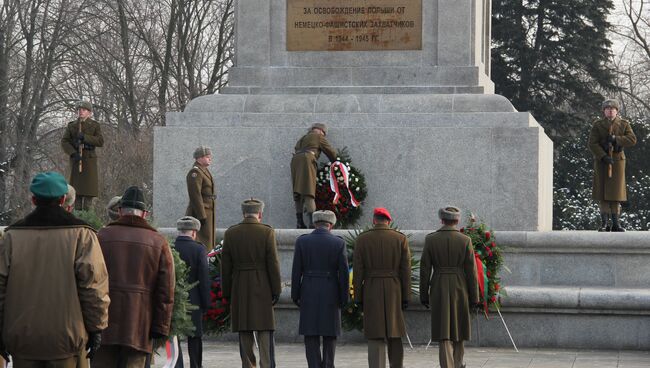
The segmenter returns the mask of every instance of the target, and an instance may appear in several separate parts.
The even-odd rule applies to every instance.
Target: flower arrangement
[[[230,309],[228,304],[228,300],[223,297],[222,282],[220,271],[221,254],[223,249],[223,240],[208,254],[208,261],[211,284],[210,299],[210,306],[203,316],[203,326],[207,334],[218,335],[228,331],[230,327]]]
[[[499,297],[506,294],[500,284],[501,280],[498,275],[503,264],[503,258],[500,247],[497,244],[494,232],[482,221],[477,221],[475,215],[470,213],[465,227],[461,228],[460,231],[471,238],[475,253],[478,275],[480,301],[483,305],[486,318],[488,315],[488,311],[491,306],[501,307]]]
[[[360,170],[351,165],[351,160],[346,148],[339,150],[339,155],[334,163],[321,163],[317,175],[316,198],[315,198],[317,210],[331,210],[337,215],[337,228],[348,228],[354,226],[362,214],[361,204],[366,197],[367,193],[365,178]]]

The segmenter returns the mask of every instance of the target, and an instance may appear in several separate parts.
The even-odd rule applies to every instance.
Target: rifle
[[[608,153],[609,157],[613,159],[613,152],[614,146],[615,145],[610,142],[608,146]],[[612,170],[613,172],[612,163],[608,164],[608,178],[612,178]],[[612,121],[609,128],[609,132],[608,139],[613,134],[613,130],[614,122]]]
[[[83,166],[82,162],[83,154],[83,142],[80,142],[78,148],[79,158],[79,173],[82,173],[83,171]],[[79,134],[82,133],[82,120],[79,120],[78,131]]]

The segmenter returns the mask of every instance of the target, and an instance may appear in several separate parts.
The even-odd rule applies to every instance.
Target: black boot
[[[601,227],[597,230],[600,232],[608,232],[610,231],[610,227],[608,223],[608,214],[604,213],[602,213],[600,214],[601,218]]]
[[[619,221],[619,215],[617,214],[612,214],[612,224],[611,231],[614,232],[625,232],[626,230],[622,227],[620,226]]]
[[[307,228],[303,220],[303,216],[302,213],[296,213],[297,225],[297,229],[305,229]]]
[[[307,213],[308,219],[308,228],[310,229],[314,229],[314,226],[312,217],[312,213]]]

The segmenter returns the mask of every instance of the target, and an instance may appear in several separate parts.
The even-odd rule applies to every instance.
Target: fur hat
[[[34,194],[34,197],[46,199],[54,199],[63,197],[68,191],[68,185],[64,177],[59,172],[43,172],[36,175],[33,179],[30,186],[30,192]]]
[[[146,210],[146,206],[143,191],[139,187],[135,186],[131,186],[125,191],[120,201],[120,208],[129,208],[138,209],[144,211]]]
[[[118,219],[119,217],[119,213],[118,211],[121,199],[121,196],[114,196],[108,203],[106,207],[107,213],[110,219],[114,221]]]
[[[602,110],[603,110],[608,107],[617,108],[615,109],[620,110],[620,105],[617,99],[605,99],[607,100],[603,101],[601,106]]]
[[[440,219],[443,220],[447,220],[451,221],[456,220],[460,220],[461,216],[461,211],[459,208],[452,206],[446,206],[446,207],[439,209],[438,214]]]
[[[263,212],[264,208],[264,202],[260,200],[254,198],[250,198],[242,202],[241,206],[243,214],[252,214],[256,213]]]
[[[78,101],[76,104],[76,108],[78,109],[82,108],[92,112],[93,110],[93,106],[91,102],[81,100],[83,101]]]
[[[328,129],[325,123],[315,123],[311,126],[310,130],[317,129],[321,130],[324,134],[325,135],[327,135],[328,131]]]
[[[76,190],[72,186],[68,184],[68,191],[65,196],[64,207],[69,207],[73,205],[75,201],[76,197]]]
[[[392,217],[387,209],[382,207],[378,207],[380,208],[375,208],[373,211],[373,216],[380,216],[384,217],[390,221],[392,222]]]
[[[319,210],[312,213],[312,219],[313,223],[324,222],[330,223],[332,226],[336,224],[336,220],[337,220],[335,213],[329,210]]]
[[[193,155],[194,159],[197,159],[202,157],[207,156],[212,154],[210,148],[206,146],[200,146],[194,151]]]
[[[185,216],[177,220],[176,227],[177,225],[177,230],[181,231],[184,230],[194,230],[199,231],[201,227],[201,224],[199,220],[191,216]]]

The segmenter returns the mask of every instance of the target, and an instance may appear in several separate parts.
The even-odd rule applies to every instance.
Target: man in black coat
[[[205,248],[203,245],[195,241],[197,233],[200,229],[201,225],[199,220],[190,216],[181,217],[177,222],[178,236],[175,241],[174,246],[183,261],[187,264],[189,269],[188,280],[189,285],[198,281],[198,283],[189,291],[190,303],[199,307],[199,309],[192,311],[192,321],[195,327],[195,331],[193,336],[188,336],[188,348],[191,368],[200,368],[202,364],[202,317],[204,312],[208,309],[210,301],[210,284],[207,258]],[[176,364],[176,368],[183,368],[183,357],[179,341],[179,357]]]
[[[314,211],[313,216],[313,222],[316,229],[310,234],[303,235],[298,238],[295,245],[292,273],[291,294],[294,302],[300,309],[299,334],[304,335],[307,361],[309,368],[333,368],[336,342],[336,337],[340,335],[341,325],[341,308],[347,303],[349,294],[349,274],[345,242],[340,237],[332,235],[330,231],[336,222],[336,215],[330,211]],[[322,335],[323,349],[321,356],[320,341]]]

